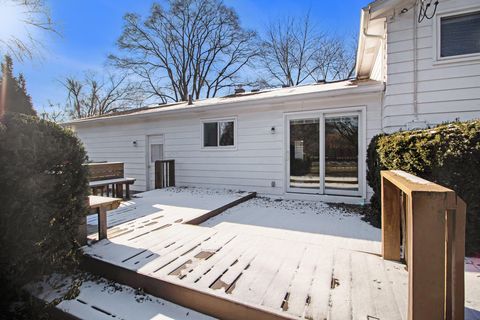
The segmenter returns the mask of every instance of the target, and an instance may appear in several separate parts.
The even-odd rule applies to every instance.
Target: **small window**
[[[158,160],[162,160],[163,156],[163,144],[151,144],[151,153],[150,151],[151,161],[152,163]]]
[[[441,18],[440,23],[441,27],[440,34],[440,57],[447,57],[471,54],[480,53],[480,11],[459,15],[444,17]]]
[[[203,122],[203,147],[232,147],[235,145],[234,142],[235,124],[234,120],[226,120],[222,121]]]

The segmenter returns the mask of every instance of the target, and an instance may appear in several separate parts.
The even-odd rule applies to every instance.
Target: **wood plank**
[[[353,319],[367,319],[370,317],[378,317],[377,311],[373,302],[374,297],[372,285],[372,276],[369,272],[366,259],[364,254],[353,251],[351,254],[351,287],[352,311]]]
[[[309,319],[327,319],[329,311],[329,304],[330,292],[332,284],[334,251],[328,248],[324,248],[318,256],[313,274],[313,280],[309,289],[309,294],[310,300],[306,310],[305,317]]]
[[[211,265],[211,267],[206,274],[202,275],[200,279],[196,283],[197,286],[209,288],[212,284],[226,272],[238,258],[240,256],[253,244],[249,241],[244,239],[243,238],[241,242],[237,237],[234,247],[230,251],[226,252],[222,256],[215,264],[216,265]]]
[[[217,252],[217,251],[235,238],[235,235],[227,234],[223,234],[215,233],[207,240],[198,244],[195,248],[187,253],[179,257],[172,263],[167,266],[156,272],[156,276],[160,276],[167,275],[179,268],[184,267],[185,269],[189,269],[204,260],[203,256],[209,257],[210,253]],[[209,253],[206,256],[205,253]]]
[[[330,310],[328,319],[337,320],[358,319],[356,318],[352,318],[352,298],[351,285],[352,277],[351,272],[352,266],[351,255],[350,257],[351,251],[342,249],[337,249],[334,255],[333,274],[330,295]]]
[[[408,296],[408,273],[404,264],[397,262],[388,261],[384,261],[387,280],[390,284],[393,290],[394,299],[397,306],[401,314],[402,320],[407,320]]]
[[[371,291],[373,298],[370,303],[374,305],[376,310],[376,314],[378,318],[383,319],[401,320],[402,316],[399,307],[396,303],[396,300],[393,292],[394,290],[391,285],[386,274],[386,267],[382,258],[374,255],[362,253],[361,254],[365,257],[366,263],[365,267],[368,268],[370,281]]]
[[[297,248],[286,257],[279,271],[276,275],[262,300],[261,304],[265,306],[281,310],[281,307],[289,288],[291,282],[302,258],[305,253],[306,249],[305,245],[298,245]]]
[[[230,251],[236,251],[237,242],[234,240],[232,240],[216,252],[207,260],[201,263],[191,270],[182,281],[191,284],[198,282],[201,277],[214,266],[221,262],[222,259],[230,253]]]
[[[202,232],[198,235],[197,233],[193,238],[185,239],[186,241],[181,240],[172,245],[167,248],[162,248],[157,251],[151,251],[158,255],[158,257],[150,263],[139,269],[138,271],[144,274],[153,274],[172,261],[173,261],[183,254],[191,250],[214,235],[217,232],[212,230],[206,230],[210,232]]]
[[[251,263],[249,268],[245,271],[240,279],[236,283],[235,289],[231,294],[243,301],[245,301],[256,304],[260,304],[265,293],[280,268],[283,261],[287,256],[290,251],[287,247],[282,246],[280,242],[266,238],[266,245],[260,246],[258,254]]]
[[[309,297],[309,290],[312,284],[313,278],[312,280],[316,265],[318,256],[321,255],[321,248],[309,246],[301,260],[299,266],[291,283],[289,289],[288,308],[285,309],[289,313],[300,317],[304,317]]]

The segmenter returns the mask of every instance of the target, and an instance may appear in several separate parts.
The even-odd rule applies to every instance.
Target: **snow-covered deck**
[[[174,223],[191,223],[196,224],[202,222],[233,203],[242,201],[245,197],[247,198],[252,195],[251,193],[219,190],[214,190],[191,188],[169,188],[165,189],[159,189],[141,193],[133,196],[131,200],[123,202],[120,207],[107,213],[108,237],[114,237],[121,234],[128,233],[136,229],[151,230],[155,231],[158,227],[170,225]],[[91,231],[96,231],[98,222],[96,213],[87,217],[87,225]],[[97,239],[97,234],[93,233],[89,235],[89,239]]]
[[[190,218],[185,218],[181,221],[158,218],[160,213],[140,214],[141,218],[117,225],[109,240],[104,240],[84,249],[90,269],[135,287],[142,287],[148,292],[202,312],[229,318],[312,319],[406,319],[407,301],[407,272],[403,264],[382,260],[380,253],[380,232],[366,223],[349,210],[320,203],[257,198],[236,206],[205,222],[201,226],[182,224]],[[480,297],[475,287],[480,287],[480,278],[478,273],[467,277],[467,319],[475,319],[480,305]],[[136,206],[144,207],[140,197]],[[205,203],[211,211],[214,203]],[[183,206],[195,210],[194,204]],[[185,196],[189,201],[193,201],[191,196]]]

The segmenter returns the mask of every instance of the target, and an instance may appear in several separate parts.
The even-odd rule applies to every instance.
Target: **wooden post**
[[[447,245],[446,252],[447,262],[445,270],[446,274],[446,286],[445,299],[447,303],[445,307],[446,319],[451,320],[460,319],[464,319],[464,267],[465,243],[466,203],[461,199],[456,196],[456,210],[447,210],[446,216],[447,226]]]
[[[402,211],[402,203],[406,214],[405,225],[406,243],[404,247],[405,259],[408,269],[408,304],[407,319],[412,320],[434,319],[447,320],[464,319],[464,273],[466,205],[452,190],[402,171],[382,171],[382,239],[383,255],[385,259],[397,259],[400,238],[398,233],[401,228],[397,223],[397,211]],[[398,196],[400,191],[404,198]]]
[[[101,206],[97,208],[98,220],[98,226],[99,240],[108,238],[107,237],[107,209],[105,206]]]
[[[129,185],[131,184],[127,183],[126,183],[125,187],[126,193],[126,199],[130,199],[130,192],[129,188],[130,189]]]
[[[170,160],[169,169],[169,186],[173,187],[174,185],[175,187],[175,162],[174,160]]]
[[[401,216],[401,191],[393,185],[393,183],[382,177],[382,254],[384,259],[398,261],[400,260]]]
[[[116,183],[116,197],[119,198],[123,198],[123,185],[122,183],[118,183],[117,185]]]
[[[408,301],[409,308],[408,313],[408,319],[414,320],[433,319],[444,319],[445,271],[445,194],[441,193],[417,192],[413,192],[410,206],[407,210],[408,218],[407,227],[409,231],[408,236],[408,269],[409,285],[408,290],[409,294]]]

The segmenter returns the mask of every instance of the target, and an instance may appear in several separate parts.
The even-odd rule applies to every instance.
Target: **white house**
[[[141,191],[153,188],[153,162],[159,159],[174,159],[176,166],[176,185],[186,185],[238,189],[293,198],[361,203],[369,199],[365,163],[367,145],[372,137],[381,132],[390,132],[401,129],[421,128],[448,121],[480,118],[480,0],[440,0],[434,15],[434,3],[429,7],[423,20],[419,21],[426,4],[411,0],[385,0],[374,2],[362,10],[358,53],[356,80],[243,93],[187,103],[177,103],[93,118],[77,120],[67,123],[83,142],[91,161],[120,161],[125,163],[125,175],[138,179],[132,189]]]

